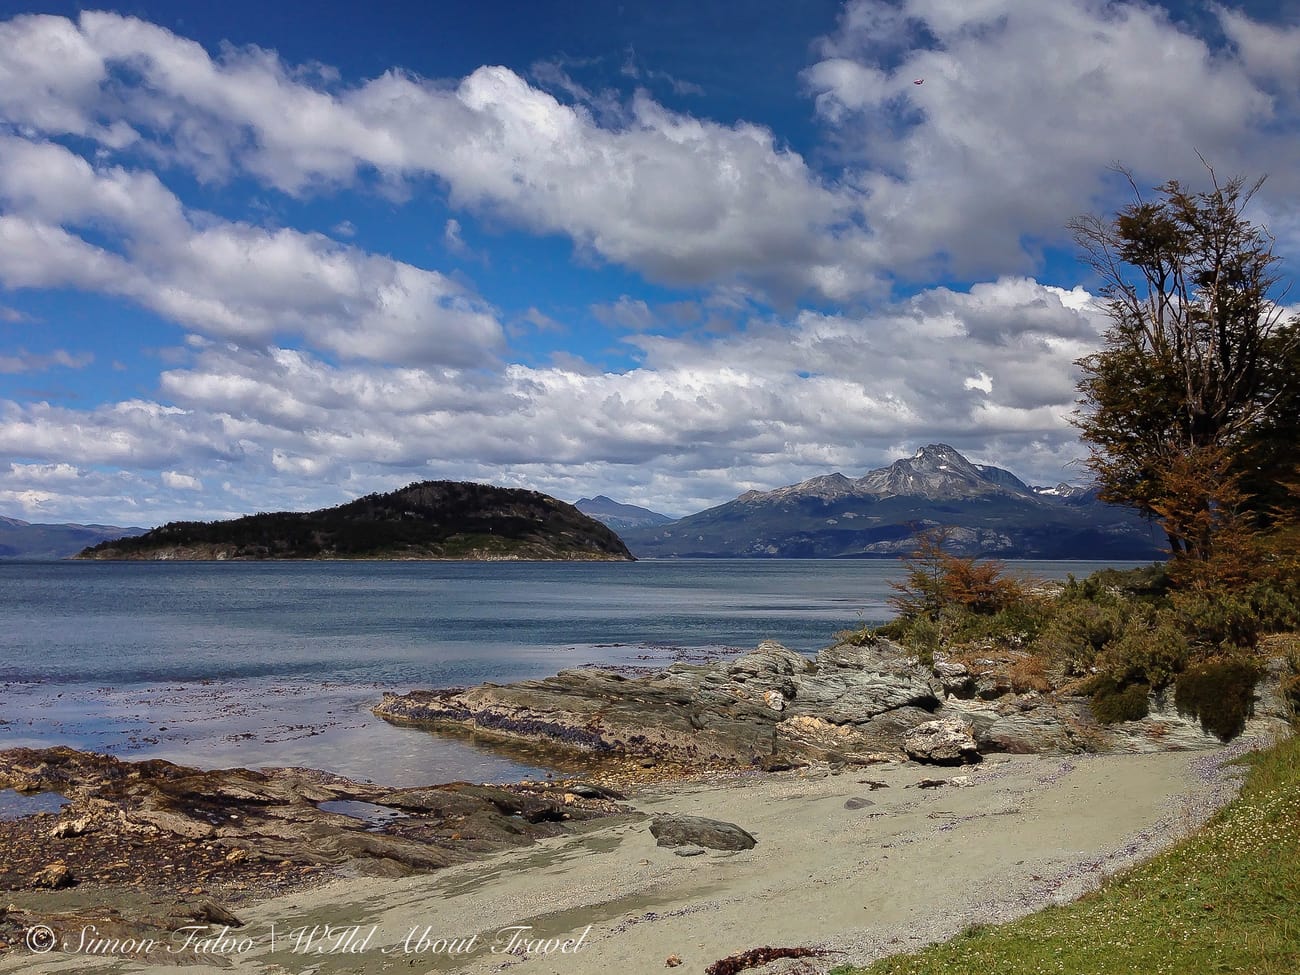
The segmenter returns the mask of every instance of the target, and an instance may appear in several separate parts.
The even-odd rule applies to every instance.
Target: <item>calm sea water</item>
[[[384,691],[542,677],[563,668],[590,664],[657,665],[775,639],[794,649],[814,653],[839,629],[888,619],[889,582],[901,573],[896,561],[712,561],[591,563],[0,563],[0,747],[63,743],[136,757],[146,755],[203,765],[307,765],[394,784],[471,779],[512,779],[541,770],[533,756],[387,725],[368,712]],[[1095,570],[1094,563],[1012,563],[1020,574],[1056,578]]]

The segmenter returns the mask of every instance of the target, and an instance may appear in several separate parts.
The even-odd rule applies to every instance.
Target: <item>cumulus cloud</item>
[[[580,250],[636,269],[653,279],[681,285],[740,279],[789,294],[810,291],[837,298],[861,289],[864,238],[846,198],[764,127],[746,123],[724,125],[671,112],[645,94],[635,96],[618,124],[602,125],[583,104],[566,105],[505,67],[485,65],[450,88],[395,70],[353,88],[326,87],[259,48],[226,50],[216,59],[196,43],[134,18],[86,11],[74,22],[62,18],[23,16],[4,23],[0,39],[0,109],[9,119],[52,136],[75,135],[94,139],[110,150],[129,147],[187,165],[205,179],[224,179],[240,168],[289,193],[352,181],[371,169],[396,180],[433,175],[446,182],[453,205],[486,210],[532,230],[566,234]]]
[[[352,358],[392,359],[469,364],[484,362],[502,343],[502,330],[488,304],[447,276],[334,242],[324,236],[285,229],[272,230],[190,213],[153,173],[115,167],[97,168],[61,145],[0,135],[0,281],[12,288],[73,287],[127,297],[183,325],[206,334],[247,342],[267,342],[278,336],[299,335],[317,347]],[[89,231],[110,236],[119,253],[77,235]]]
[[[890,276],[921,277],[945,265],[966,276],[1034,267],[1042,242],[1060,240],[1065,221],[1106,198],[1105,166],[1119,159],[1148,179],[1197,173],[1196,149],[1225,171],[1270,169],[1278,173],[1276,206],[1300,185],[1294,106],[1300,31],[1263,24],[1235,11],[1220,11],[1221,26],[1234,46],[1219,51],[1154,5],[1073,0],[1057,3],[849,0],[838,33],[824,40],[804,82],[840,151],[840,168],[819,171],[762,125],[720,123],[674,112],[640,91],[616,113],[593,113],[581,91],[567,104],[504,66],[482,66],[451,86],[395,70],[351,87],[283,62],[273,51],[229,48],[214,57],[201,45],[138,19],[88,11],[76,19],[23,16],[0,25],[0,111],[16,122],[48,134],[87,136],[108,150],[133,149],[188,166],[205,179],[225,179],[241,169],[290,194],[350,183],[374,173],[391,182],[437,176],[455,207],[482,211],[536,232],[565,234],[581,252],[633,268],[652,280],[680,286],[741,282],[785,298],[807,293],[836,301],[871,292]],[[448,223],[446,241],[455,246],[458,223]]]
[[[835,469],[856,474],[937,439],[1033,480],[1054,481],[1083,452],[1067,420],[1075,399],[1075,359],[1096,347],[1102,322],[1092,295],[1072,279],[1046,282],[1039,252],[1060,243],[1067,219],[1114,203],[1109,163],[1126,162],[1143,181],[1198,173],[1198,149],[1223,172],[1273,173],[1257,203],[1284,246],[1300,240],[1297,98],[1300,32],[1218,10],[1227,46],[1214,47],[1149,3],[1070,0],[1054,3],[849,0],[837,33],[822,40],[803,80],[828,144],[803,156],[764,125],[710,120],[671,110],[643,91],[629,98],[579,89],[560,71],[535,70],[532,83],[507,67],[486,65],[446,84],[395,69],[368,81],[344,81],[328,69],[290,65],[267,49],[204,47],[158,26],[114,14],[13,17],[0,30],[0,285],[11,289],[72,288],[127,299],[191,332],[146,396],[87,408],[0,401],[0,451],[16,461],[0,474],[0,504],[131,522],[133,509],[168,518],[327,504],[422,477],[474,478],[575,497],[598,492],[678,513]],[[639,365],[615,372],[570,350],[511,356],[496,311],[465,282],[305,230],[231,220],[191,208],[159,178],[184,170],[206,183],[309,197],[362,186],[389,194],[434,190],[452,210],[428,231],[451,252],[501,226],[568,238],[585,268],[612,262],[683,293],[633,292],[589,309]],[[579,328],[542,300],[511,318],[509,337],[576,336]],[[75,364],[76,352],[0,357],[11,372]],[[331,213],[334,238],[354,239],[355,226]],[[947,270],[962,284],[914,288]]]
[[[202,482],[196,477],[176,471],[163,471],[160,476],[160,480],[165,487],[177,490],[196,491],[204,490]]]
[[[1260,24],[1237,12],[1221,11],[1222,23],[1237,49],[1216,51],[1154,4],[999,0],[955,4],[935,0],[849,0],[839,33],[823,42],[823,58],[804,75],[819,112],[853,161],[865,219],[900,270],[921,276],[946,266],[965,276],[1033,265],[1042,242],[1059,241],[1068,218],[1110,204],[1115,187],[1107,182],[1108,166],[1119,160],[1147,183],[1181,176],[1203,181],[1197,150],[1222,172],[1275,173],[1267,199],[1280,210],[1291,210],[1300,178],[1300,140],[1296,140],[1296,116],[1281,103],[1297,85],[1300,31]]]

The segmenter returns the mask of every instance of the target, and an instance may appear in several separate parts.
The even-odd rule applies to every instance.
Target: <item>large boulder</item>
[[[702,847],[715,850],[736,851],[752,849],[758,842],[749,832],[734,824],[702,817],[679,815],[662,815],[654,818],[650,826],[650,831],[660,847]]]
[[[974,738],[972,726],[961,718],[944,718],[922,723],[905,734],[902,742],[904,751],[914,760],[931,764],[956,765],[979,760],[978,746]]]

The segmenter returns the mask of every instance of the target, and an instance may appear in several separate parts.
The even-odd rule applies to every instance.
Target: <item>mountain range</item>
[[[34,523],[0,516],[0,559],[22,559],[47,560],[68,558],[86,547],[108,539],[141,534],[147,529],[135,527],[120,527],[95,524],[50,524]]]
[[[918,532],[940,526],[951,528],[950,548],[958,554],[1031,559],[1151,560],[1164,557],[1163,539],[1134,511],[1100,502],[1095,491],[1067,484],[1035,488],[1003,468],[973,463],[949,445],[935,444],[855,479],[838,472],[768,491],[747,491],[728,503],[679,519],[600,495],[568,505],[538,493],[453,482],[428,482],[316,512],[256,515],[227,522],[179,522],[152,530],[96,525],[41,525],[0,517],[0,558],[65,558],[84,550],[87,558],[586,558],[658,558],[884,558],[912,552]]]
[[[1149,524],[1132,510],[1102,503],[1093,491],[1066,484],[1046,488],[1032,487],[1005,469],[973,463],[949,445],[933,443],[908,457],[854,479],[837,472],[769,491],[748,491],[730,502],[666,524],[631,528],[619,532],[635,556],[643,558],[753,557],[760,558],[888,558],[913,551],[917,532],[942,525],[952,528],[951,548],[956,554],[1005,558],[1143,560],[1163,557],[1162,542]]]
[[[583,498],[574,503],[577,509],[619,532],[634,528],[659,526],[674,521],[672,517],[638,506],[617,502],[603,495],[592,498]]]

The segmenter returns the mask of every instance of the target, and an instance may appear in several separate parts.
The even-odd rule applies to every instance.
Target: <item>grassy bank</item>
[[[1251,766],[1241,794],[1202,829],[1145,864],[1107,882],[1101,889],[1067,906],[1051,908],[1004,926],[973,928],[949,942],[909,955],[885,959],[866,969],[838,968],[837,975],[1016,975],[1032,973],[1064,973],[1068,975],[1196,975],[1200,973],[1241,972],[1256,975],[1290,975],[1300,969],[1300,751],[1300,738],[1294,738],[1242,760]]]

